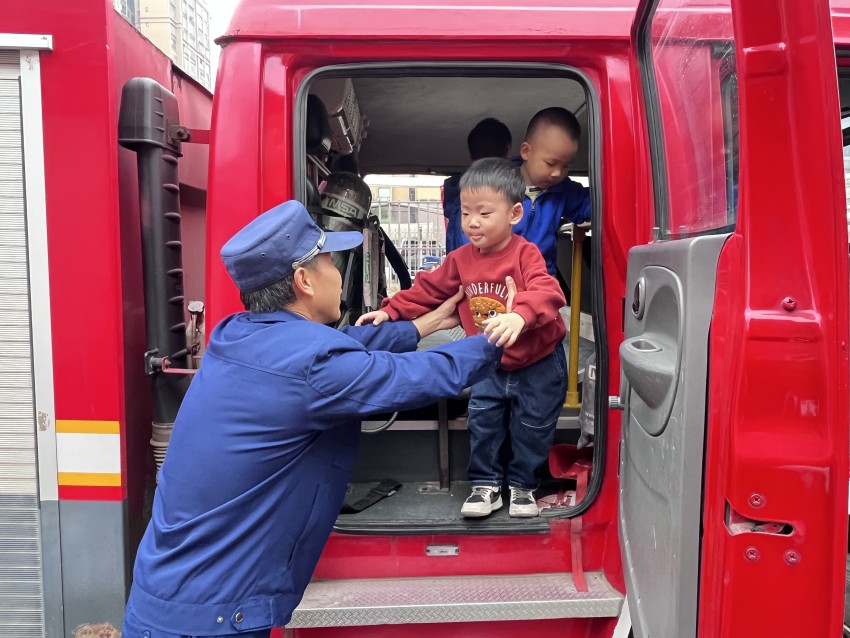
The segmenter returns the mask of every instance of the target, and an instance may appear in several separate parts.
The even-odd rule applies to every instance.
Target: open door
[[[625,340],[621,345],[621,406],[625,407],[620,464],[620,538],[634,637],[840,636],[843,607],[843,568],[847,542],[848,372],[848,253],[836,74],[828,0],[641,0],[633,33],[652,168],[652,241],[630,251],[625,304]]]

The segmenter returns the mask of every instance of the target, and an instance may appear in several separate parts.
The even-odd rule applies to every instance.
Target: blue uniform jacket
[[[419,406],[453,395],[480,380],[494,369],[502,353],[479,335],[423,352],[414,352],[419,334],[409,321],[337,331],[288,312],[262,314],[241,313],[227,318],[213,331],[206,354],[180,408],[154,500],[152,518],[139,548],[127,612],[135,624],[184,635],[223,635],[285,625],[302,597],[340,508],[358,445],[360,419],[371,414]]]
[[[557,230],[564,223],[572,222],[583,223],[591,219],[591,206],[588,188],[567,178],[560,183],[541,193],[534,202],[527,196],[523,203],[524,217],[514,229],[515,233],[536,244],[541,250],[550,274],[555,275],[557,268]],[[454,176],[445,180],[443,188],[444,214],[447,219],[446,239],[447,253],[469,242],[462,230],[459,182],[459,176]]]

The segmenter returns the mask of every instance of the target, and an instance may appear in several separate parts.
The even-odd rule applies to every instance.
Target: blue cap
[[[239,231],[222,247],[220,254],[228,273],[241,292],[249,292],[265,288],[291,273],[302,264],[319,254],[355,248],[362,243],[362,235],[357,232],[328,232],[319,228],[301,203],[293,200],[281,204],[258,216]]]
[[[434,265],[440,265],[441,261],[439,257],[432,255],[424,255],[422,258],[422,268]]]

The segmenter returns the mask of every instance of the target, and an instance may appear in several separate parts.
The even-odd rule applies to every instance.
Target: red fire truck
[[[316,186],[343,161],[363,174],[451,174],[465,168],[465,133],[484,116],[498,117],[520,139],[533,112],[550,105],[569,107],[583,124],[582,150],[571,171],[588,179],[594,213],[589,231],[566,228],[559,239],[559,266],[577,320],[571,324],[570,354],[596,353],[595,393],[582,412],[569,396],[541,490],[541,517],[521,521],[498,515],[474,522],[459,517],[467,449],[463,396],[415,413],[385,416],[389,428],[364,435],[349,491],[355,500],[391,477],[402,489],[357,513],[341,514],[301,605],[281,633],[296,637],[484,636],[637,637],[838,636],[842,629],[848,498],[848,245],[839,116],[850,95],[850,2],[818,0],[655,0],[404,2],[241,0],[225,35],[214,100],[152,48],[102,0],[70,3],[6,0],[0,28],[0,340],[0,635],[68,636],[79,623],[120,622],[132,561],[155,482],[154,453],[167,432],[189,375],[188,300],[204,301],[208,326],[242,307],[217,254],[224,241],[249,220],[278,202],[296,197],[316,212]],[[595,414],[592,447],[577,450],[578,428],[591,403]]]

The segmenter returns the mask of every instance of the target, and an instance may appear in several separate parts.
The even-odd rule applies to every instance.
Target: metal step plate
[[[600,572],[586,572],[587,592],[577,592],[571,573],[561,573],[503,576],[482,576],[314,581],[309,585],[299,606],[294,612],[288,628],[338,627],[401,624],[466,622],[596,617],[615,617],[619,615],[624,597],[611,587]]]

